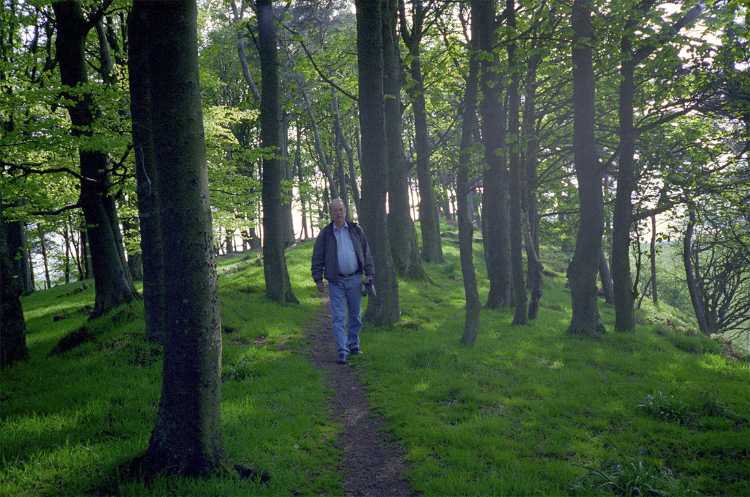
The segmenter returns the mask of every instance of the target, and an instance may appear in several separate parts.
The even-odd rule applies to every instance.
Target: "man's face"
[[[344,223],[345,217],[345,213],[344,206],[340,203],[334,203],[331,207],[331,211],[334,224],[340,226]]]

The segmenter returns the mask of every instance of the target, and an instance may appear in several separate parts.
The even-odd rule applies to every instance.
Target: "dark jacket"
[[[311,270],[313,279],[318,282],[324,277],[329,281],[334,281],[340,278],[338,264],[337,245],[332,221],[319,234],[315,243],[312,257]],[[365,234],[358,224],[347,220],[350,235],[358,263],[358,272],[362,272],[369,277],[374,276],[374,266],[372,256]]]

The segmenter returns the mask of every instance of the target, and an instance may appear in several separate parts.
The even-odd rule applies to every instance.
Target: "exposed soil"
[[[404,497],[417,495],[404,478],[405,466],[402,448],[383,431],[383,419],[370,411],[365,390],[351,366],[337,364],[335,341],[330,329],[330,314],[327,298],[320,313],[305,327],[310,341],[310,355],[315,366],[322,370],[333,395],[329,400],[333,418],[344,427],[337,444],[343,451],[343,460],[340,465],[344,478],[344,495],[354,497],[368,496],[377,497]],[[363,336],[363,352],[367,354],[366,332]],[[358,360],[356,355],[349,360]]]

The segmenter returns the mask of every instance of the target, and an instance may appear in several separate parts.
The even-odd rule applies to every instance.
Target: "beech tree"
[[[161,395],[156,422],[142,463],[145,474],[164,472],[187,475],[204,475],[219,467],[223,456],[223,449],[219,411],[220,397],[221,331],[213,247],[198,66],[197,41],[197,9],[194,0],[179,0],[166,2],[135,1],[132,15],[144,21],[148,43],[148,77],[150,89],[149,109],[156,171],[156,198],[161,214],[160,234],[164,254],[164,277],[168,282],[165,298],[168,303],[164,324],[165,346]],[[138,71],[133,77],[142,77],[145,71]]]

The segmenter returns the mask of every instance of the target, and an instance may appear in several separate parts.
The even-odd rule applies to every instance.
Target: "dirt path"
[[[330,329],[330,317],[327,298],[320,312],[305,328],[310,341],[310,355],[315,366],[322,370],[333,395],[329,400],[334,419],[343,425],[343,431],[340,435],[337,444],[343,451],[343,460],[340,467],[344,475],[344,486],[345,496],[358,497],[396,497],[417,496],[403,477],[405,466],[402,449],[383,432],[383,420],[370,411],[365,390],[357,378],[351,366],[337,364],[335,342]],[[363,352],[367,353],[366,333],[363,342]]]

